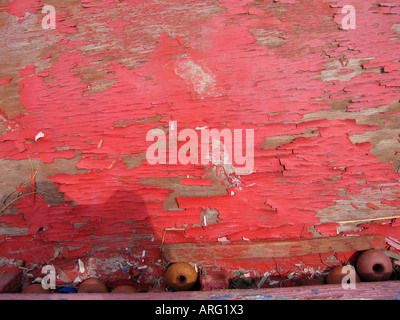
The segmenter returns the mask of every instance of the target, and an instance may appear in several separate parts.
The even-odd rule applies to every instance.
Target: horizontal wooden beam
[[[190,243],[164,244],[162,248],[164,259],[169,262],[207,262],[224,259],[264,259],[282,257],[300,256],[319,253],[360,251],[367,250],[372,248],[383,249],[385,242],[385,237],[381,235],[367,235],[363,236],[345,236],[329,237],[309,239],[302,239],[271,241],[244,242],[222,243]]]

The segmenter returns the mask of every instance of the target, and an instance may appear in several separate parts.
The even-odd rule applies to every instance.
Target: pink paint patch
[[[33,75],[35,73],[35,69],[36,69],[35,65],[27,65],[24,69],[20,71],[19,76],[21,78],[31,75]]]
[[[10,82],[11,82],[12,78],[11,77],[9,78],[0,79],[0,85],[7,84]]]
[[[41,7],[40,0],[14,0],[8,4],[8,8],[7,12],[10,14],[20,18],[24,17],[24,16],[26,12],[34,12],[40,10]]]

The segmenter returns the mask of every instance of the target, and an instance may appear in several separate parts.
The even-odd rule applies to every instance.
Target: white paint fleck
[[[85,271],[85,267],[83,262],[79,259],[78,258],[79,271],[80,273],[84,273]]]
[[[191,87],[193,91],[200,95],[200,99],[204,99],[206,97],[211,97],[220,96],[224,94],[223,89],[216,87],[217,82],[212,72],[202,63],[201,65],[193,61],[189,56],[177,58],[175,64],[175,74],[177,75],[185,81],[185,83]]]
[[[44,133],[43,132],[39,132],[35,137],[35,142],[39,139],[45,137]]]

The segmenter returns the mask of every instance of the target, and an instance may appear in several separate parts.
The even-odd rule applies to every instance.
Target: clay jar
[[[167,286],[171,289],[175,291],[180,291],[189,290],[193,288],[197,280],[198,275],[194,267],[187,263],[179,262],[171,265],[166,272],[166,280]]]
[[[112,293],[137,293],[138,291],[137,289],[130,285],[120,285],[118,286],[112,290]]]
[[[390,279],[393,271],[393,267],[391,259],[383,252],[380,250],[375,249],[371,249],[364,252],[359,256],[356,263],[357,271],[362,279],[368,281],[384,281]]]
[[[352,268],[351,266],[340,266],[333,268],[329,273],[327,279],[327,283],[330,284],[341,284],[344,277],[348,276],[350,272],[349,273],[349,268]],[[355,280],[356,282],[360,282],[360,278],[356,272],[355,274]],[[354,271],[355,273],[355,270],[353,269]]]
[[[27,286],[27,287],[23,289],[21,293],[25,293],[23,294],[30,293],[48,294],[51,292],[50,291],[46,289],[44,289],[42,285],[37,283],[38,284],[31,284]]]
[[[81,283],[78,289],[78,293],[107,293],[108,291],[107,287],[104,283],[99,280],[95,279],[88,279]]]

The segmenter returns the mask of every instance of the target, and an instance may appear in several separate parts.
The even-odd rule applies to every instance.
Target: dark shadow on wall
[[[37,193],[34,200],[32,193],[26,192],[26,196],[15,202],[15,206],[8,215],[20,220],[18,227],[27,230],[27,234],[21,235],[9,236],[7,241],[0,243],[0,256],[13,260],[21,260],[26,262],[25,268],[34,268],[35,277],[41,275],[41,267],[47,264],[55,265],[66,273],[73,274],[72,270],[79,270],[78,260],[82,261],[86,269],[82,277],[102,277],[108,284],[127,283],[131,284],[134,279],[142,287],[159,287],[161,279],[164,273],[160,250],[162,232],[155,231],[148,213],[147,204],[139,193],[142,186],[121,184],[109,186],[109,190],[103,185],[98,188],[85,188],[79,196],[80,201],[66,201],[57,205],[50,205],[47,200],[40,192],[43,188],[42,184],[37,185]],[[65,194],[64,198],[72,198]]]

